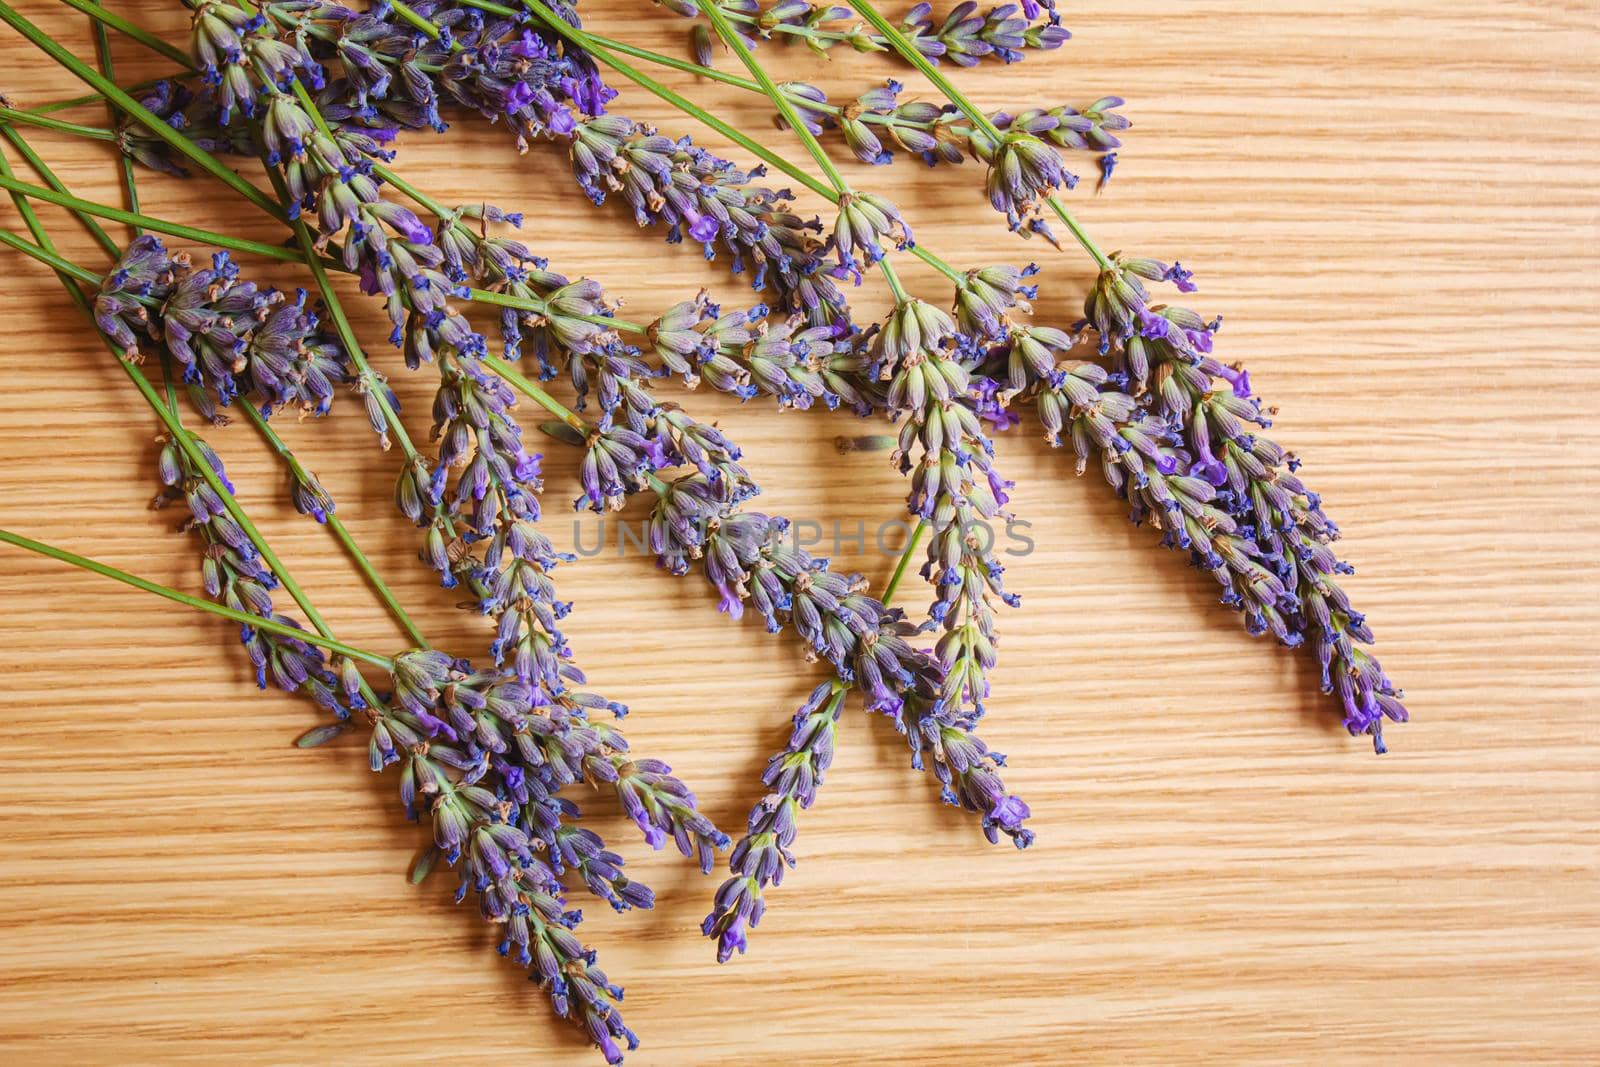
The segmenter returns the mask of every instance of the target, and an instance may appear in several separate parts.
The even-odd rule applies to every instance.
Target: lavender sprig
[[[740,311],[729,311],[709,302],[702,291],[694,300],[677,303],[643,328],[651,351],[664,369],[679,375],[691,390],[703,380],[717,390],[746,400],[766,394],[786,408],[806,409],[819,399],[830,409],[845,405],[863,415],[881,405],[882,386],[866,375],[858,337],[841,337],[837,327],[809,325],[799,317],[776,319],[764,304]]]
[[[598,206],[612,193],[622,194],[639,226],[666,226],[669,244],[687,240],[699,243],[711,260],[719,247],[729,253],[732,272],[750,272],[754,289],[774,288],[775,304],[783,311],[806,315],[816,325],[846,319],[844,295],[824,264],[820,222],[796,215],[790,207],[792,192],[755,184],[763,170],[744,171],[681,138],[675,141],[622,116],[609,115],[580,122],[575,131],[571,151],[575,178]]]
[[[810,806],[831,762],[844,687],[836,682],[819,685],[796,713],[787,748],[771,757],[761,780],[773,790],[750,811],[747,834],[735,845],[728,864],[732,875],[717,891],[712,911],[702,925],[702,933],[716,940],[718,962],[727,962],[736,951],[743,955],[747,948],[747,928],[757,926],[765,911],[764,889],[781,884],[785,868],[796,865],[791,849],[796,837],[796,813]]]
[[[1186,292],[1194,290],[1189,273],[1180,267],[1114,255],[1086,302],[1087,322],[1135,389],[1149,387],[1148,419],[1161,429],[1165,450],[1150,448],[1153,435],[1137,427],[1112,437],[1086,430],[1086,439],[1129,442],[1130,436],[1143,438],[1144,450],[1125,443],[1120,457],[1106,456],[1107,477],[1119,489],[1124,467],[1141,492],[1134,515],[1166,523],[1168,545],[1188,550],[1224,587],[1224,602],[1243,611],[1251,634],[1271,633],[1287,647],[1309,646],[1323,669],[1323,690],[1336,696],[1344,710],[1344,724],[1352,735],[1371,734],[1376,751],[1384,752],[1383,721],[1403,722],[1408,717],[1399,694],[1375,658],[1358,646],[1372,642],[1373,634],[1334,577],[1353,571],[1331,551],[1339,529],[1323,514],[1320,498],[1297,477],[1298,459],[1251,428],[1267,429],[1271,423],[1253,394],[1247,371],[1224,365],[1210,354],[1218,322],[1208,324],[1188,309],[1150,304],[1142,280],[1166,280]]]
[[[94,300],[97,325],[125,355],[137,354],[139,336],[163,341],[202,412],[210,418],[241,394],[253,394],[267,407],[292,407],[305,414],[326,414],[336,385],[351,381],[347,359],[336,343],[321,330],[317,315],[307,305],[305,292],[298,289],[291,301],[275,290],[240,280],[238,268],[225,251],[214,255],[210,268],[194,269],[185,255],[169,255],[158,239],[147,235],[135,238],[115,268],[106,275]]]
[[[939,105],[921,101],[899,102],[904,85],[890,78],[884,85],[861,94],[845,105],[830,104],[823,89],[801,83],[787,83],[779,87],[795,106],[813,134],[837,128],[856,159],[875,166],[892,163],[896,149],[921,159],[928,166],[959,163],[969,157],[988,159],[994,152],[988,138],[977,132],[953,104]],[[1028,109],[1013,115],[996,111],[989,119],[1000,129],[1026,130],[1062,147],[1094,152],[1107,152],[1122,145],[1113,131],[1125,131],[1132,123],[1114,110],[1124,102],[1118,97],[1103,98],[1081,111],[1064,105],[1049,109]],[[1077,181],[1070,177],[1069,188]]]
[[[1052,0],[999,5],[981,14],[976,3],[966,0],[953,6],[942,20],[936,17],[931,3],[917,3],[899,24],[921,53],[934,62],[944,59],[969,68],[990,57],[1008,64],[1024,59],[1028,50],[1048,51],[1059,47],[1072,36],[1059,22]],[[761,40],[796,39],[820,54],[842,43],[859,52],[887,52],[888,40],[860,25],[840,26],[852,17],[849,8],[800,0],[778,0],[763,7],[755,0],[725,4],[727,18],[736,25],[743,40],[752,48]],[[689,18],[701,12],[704,0],[658,0],[662,6]]]
[[[1016,606],[1018,598],[1005,592],[985,521],[1001,515],[1010,483],[1002,479],[992,465],[993,448],[974,409],[966,402],[968,372],[948,350],[958,339],[956,324],[944,313],[917,299],[901,303],[878,336],[874,357],[877,376],[890,379],[887,402],[891,411],[907,411],[893,456],[902,471],[912,473],[911,512],[934,527],[921,575],[935,587],[936,597],[928,616],[945,631],[936,649],[944,671],[945,700],[956,706],[968,702],[979,715],[988,692],[987,673],[994,666],[996,637],[990,595]]]

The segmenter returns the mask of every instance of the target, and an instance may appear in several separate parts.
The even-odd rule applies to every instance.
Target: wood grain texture
[[[1275,431],[1345,530],[1353,582],[1415,717],[1382,760],[1342,732],[1309,664],[1244,635],[1205,579],[1122,520],[1122,505],[1034,436],[1003,441],[1000,454],[1039,547],[1008,575],[1026,605],[1009,614],[986,737],[1013,756],[1009,782],[1031,802],[1040,839],[1027,853],[985,846],[969,818],[942,805],[885,723],[849,714],[825,789],[801,826],[800,858],[743,958],[720,968],[696,929],[717,883],[640,844],[610,806],[595,801],[593,822],[661,894],[654,913],[587,912],[607,970],[628,986],[627,1017],[647,1042],[632,1064],[1332,1060],[1593,1061],[1600,1056],[1600,676],[1600,570],[1595,560],[1600,234],[1597,7],[1586,0],[1155,0],[1070,5],[1068,47],[1019,66],[960,75],[984,107],[1126,95],[1136,126],[1106,195],[1075,199],[1104,246],[1181,259],[1201,273],[1197,307],[1227,317],[1220,345],[1281,408]],[[401,876],[419,840],[355,742],[303,753],[287,743],[315,720],[300,702],[256,692],[229,627],[9,549],[0,553],[0,1054],[9,1064],[418,1062],[446,1056],[596,1063],[438,879],[414,889]],[[794,707],[819,675],[789,641],[718,616],[704,587],[608,552],[562,571],[574,645],[597,688],[631,705],[634,744],[673,763],[724,828],[738,829]],[[0,426],[0,524],[192,589],[195,556],[151,498],[154,424],[44,271],[7,259]],[[705,284],[729,301],[749,298],[714,267],[588,209],[547,147],[519,159],[496,133],[465,122],[447,139],[407,138],[400,166],[444,199],[485,197],[530,213],[532,242],[568,273],[590,272],[639,309],[655,309]],[[694,395],[685,400],[743,442],[773,510],[869,528],[898,515],[904,486],[879,455],[836,456],[830,439],[856,424]],[[414,564],[413,533],[390,512],[391,458],[376,453],[354,402],[326,422],[285,428],[429,630],[448,648],[480,649],[484,631]],[[1083,257],[1015,243],[983,205],[977,170],[938,174],[903,164],[862,177],[897,196],[925,242],[980,263],[1033,255],[1044,265],[1041,316],[1072,318],[1087,274]],[[283,504],[279,474],[247,426],[213,432],[246,502],[343,637],[387,648],[400,640],[324,533]],[[147,179],[148,210],[278,239],[215,184]],[[24,107],[80,91],[15,35],[3,37],[4,90]],[[681,51],[683,24],[641,1],[594,0],[590,23],[664,50]],[[101,147],[37,138],[74,187],[114,199],[115,168]],[[865,56],[816,61],[770,48],[784,70],[853,94],[888,69]],[[551,446],[549,528],[570,543],[573,458]],[[767,131],[766,108],[736,91],[666,79]],[[82,17],[40,0],[19,7],[89,55]],[[181,39],[178,4],[114,3]],[[626,110],[674,130],[687,128],[648,98],[625,91]],[[427,411],[426,375],[394,377],[418,423]],[[846,545],[839,562],[885,578],[892,561]],[[81,233],[52,213],[70,247],[98,264]],[[381,328],[370,313],[359,324],[382,360]],[[154,70],[118,48],[128,76]]]

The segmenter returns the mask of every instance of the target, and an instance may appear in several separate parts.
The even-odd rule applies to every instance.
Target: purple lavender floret
[[[287,407],[318,416],[328,412],[336,386],[352,380],[347,359],[341,348],[321,330],[317,316],[306,307],[305,292],[297,291],[292,301],[280,292],[240,279],[238,269],[226,253],[216,253],[209,268],[193,269],[186,254],[169,252],[157,237],[145,235],[135,239],[103,281],[94,301],[97,325],[126,356],[136,356],[140,342],[162,345],[171,357],[202,413],[215,421],[218,408],[243,395],[266,412]]]
[[[162,80],[134,96],[139,103],[179,131],[204,150],[213,154],[254,154],[253,142],[243,124],[222,125],[215,95],[204,88],[198,97],[183,81]],[[119,114],[116,127],[118,149],[142,165],[179,177],[187,177],[186,158],[131,116]]]
[[[615,93],[601,81],[593,61],[583,54],[563,49],[521,23],[443,0],[423,0],[412,8],[446,31],[437,42],[417,35],[415,56],[405,60],[406,91],[427,116],[427,124],[442,129],[437,109],[442,102],[466,107],[493,121],[504,122],[516,132],[520,150],[536,137],[570,135],[580,114],[599,114]],[[393,34],[416,33],[389,15]],[[555,10],[570,15],[570,10],[557,3]]]
[[[138,360],[140,339],[159,337],[159,327],[152,322],[150,309],[168,296],[183,264],[170,257],[160,239],[150,235],[143,235],[133,240],[115,265],[103,277],[93,305],[97,327],[127,359]]]

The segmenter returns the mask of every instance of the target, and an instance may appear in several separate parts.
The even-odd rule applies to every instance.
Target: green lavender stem
[[[732,29],[726,15],[719,6],[719,0],[704,0],[700,7],[724,45],[734,52],[804,145],[820,169],[834,187],[835,199],[850,192],[848,183],[804,123],[792,102],[785,97],[736,31]]]
[[[107,24],[99,19],[91,19],[99,68],[102,75],[109,81],[115,83],[116,77]],[[138,213],[140,204],[134,162],[126,153],[121,153],[120,168],[129,209]],[[110,102],[106,100],[105,104],[110,120],[116,122],[116,110]],[[140,228],[133,226],[134,235],[139,236]],[[100,0],[90,0],[96,7],[100,7]]]
[[[885,586],[881,598],[885,606],[889,606],[894,595],[908,570],[909,566],[930,526],[928,520],[920,520],[910,534],[891,577]]]
[[[123,223],[199,243],[255,255],[281,262],[301,262],[301,255],[284,247],[226,235],[118,208],[72,195],[53,188],[48,189],[7,177],[0,184],[0,189],[66,208],[71,211]]]
[[[236,610],[180,591],[69,551],[1,529],[0,541],[71,565],[92,572],[196,610],[209,613],[255,629],[304,642],[343,656],[389,670],[394,666],[392,659],[351,646],[332,638]]]
[[[8,177],[0,181],[0,189],[66,208],[92,226],[91,217],[98,217],[163,234],[286,263],[304,263],[302,254],[284,246],[265,243],[208,230],[74,196],[57,182],[49,182],[49,189]],[[473,288],[467,299],[488,305],[508,307],[537,314],[549,314],[548,305],[544,301]],[[389,168],[381,165],[374,169],[384,181],[436,214],[443,215],[448,210]],[[570,316],[639,335],[648,333],[648,324],[605,316]],[[336,258],[317,253],[317,258],[324,268],[347,274],[354,273]],[[4,109],[0,109],[0,134],[16,143],[17,132],[4,122]],[[42,165],[34,154],[29,162],[37,169]]]
[[[0,230],[0,243],[25,254],[49,266],[58,273],[90,285],[96,284],[99,276],[63,258],[53,251],[32,244],[8,231]]]
[[[134,22],[101,7],[97,0],[61,0],[61,2],[82,12],[98,22],[105,24],[163,56],[188,66],[188,56],[184,51],[142,28]]]
[[[337,514],[329,510],[324,523],[346,552],[395,620],[405,631],[416,647],[425,649],[431,647],[415,622],[400,603],[369,558],[361,549]],[[269,423],[253,405],[247,402],[239,405],[240,409],[290,470],[303,481],[313,477]]]
[[[438,40],[441,36],[437,26],[401,0],[391,0],[390,6],[395,13],[423,34],[433,40]],[[498,4],[481,8],[485,10],[499,9],[495,13],[511,16],[516,14],[511,8],[501,8]]]
[[[83,62],[5,2],[0,0],[0,18],[80,80],[135,118],[200,168],[222,181],[259,208],[281,221],[288,221],[283,213],[262,191],[208,154],[203,152],[114,83]],[[161,53],[189,65],[187,56],[128,22],[110,14],[86,0],[65,0],[79,9]]]
[[[96,127],[54,118],[47,115],[24,111],[8,106],[0,106],[0,120],[9,123],[14,122],[94,140],[113,142],[117,140],[116,132],[108,128]]]
[[[22,135],[11,126],[0,127],[0,135],[12,144],[25,161],[55,193],[71,195],[69,191],[56,174],[36,152]],[[78,219],[108,254],[114,258],[121,255],[122,246],[101,227],[94,217],[84,212],[74,212],[74,217]],[[15,175],[8,169],[0,172],[0,176],[12,179]],[[14,196],[19,190],[11,190]]]
[[[90,93],[75,97],[54,101],[28,109],[27,113],[31,115],[43,115],[59,111],[102,104],[106,101],[104,95],[99,93]],[[123,87],[124,91],[131,93],[152,88],[165,81],[184,80],[198,77],[198,72],[187,69],[164,76],[146,79]]]

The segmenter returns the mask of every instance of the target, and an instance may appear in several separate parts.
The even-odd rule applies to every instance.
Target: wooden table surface
[[[1031,802],[1039,842],[1028,852],[985,845],[972,819],[943,805],[886,723],[850,712],[826,787],[800,827],[799,858],[743,958],[721,967],[696,929],[717,883],[648,848],[596,797],[593,820],[661,896],[654,912],[585,911],[644,1046],[629,1063],[1057,1063],[1081,1060],[1594,1060],[1600,1056],[1600,733],[1597,400],[1600,339],[1596,4],[1523,0],[1162,0],[1069,5],[1070,45],[1016,67],[960,73],[982,105],[1085,103],[1118,92],[1136,124],[1106,194],[1074,197],[1104,246],[1183,260],[1203,283],[1194,305],[1228,320],[1218,344],[1280,408],[1275,430],[1344,529],[1351,584],[1414,715],[1383,759],[1343,733],[1306,660],[1244,635],[1208,580],[1123,521],[1123,505],[1033,435],[1005,439],[999,452],[1038,547],[1007,576],[1026,604],[1001,618],[1004,646],[985,736],[1013,758],[1008,781]],[[441,1061],[599,1062],[517,969],[497,960],[471,905],[451,905],[448,875],[412,888],[403,875],[420,839],[354,739],[305,753],[288,742],[316,719],[301,701],[257,692],[230,626],[10,549],[0,551],[0,1055],[10,1064]],[[706,587],[610,552],[562,570],[573,644],[599,690],[629,704],[636,748],[671,761],[721,826],[737,832],[796,704],[821,675],[788,639],[717,615]],[[0,523],[191,590],[196,558],[170,512],[151,512],[154,423],[46,272],[13,257],[3,272]],[[518,158],[498,133],[466,121],[447,138],[406,138],[399,166],[442,198],[486,198],[531,214],[530,240],[565,271],[595,275],[639,309],[657,309],[705,284],[730,301],[749,296],[714,267],[585,205],[554,148]],[[696,394],[684,399],[744,444],[773,511],[872,528],[900,513],[904,485],[879,454],[837,455],[831,441],[859,424]],[[390,510],[391,469],[347,398],[329,420],[284,429],[440,644],[473,652],[485,634],[415,563],[413,533]],[[980,263],[1038,257],[1045,319],[1072,319],[1088,276],[1082,256],[1017,244],[983,205],[977,169],[932,173],[906,164],[851,175],[897,196],[925,242]],[[212,431],[245,501],[343,636],[394,649],[401,640],[322,530],[287,509],[278,472],[246,425]],[[279,239],[213,184],[146,177],[147,210]],[[5,36],[3,90],[26,107],[81,90],[15,35]],[[595,2],[590,25],[681,55],[684,25],[651,5]],[[118,195],[109,154],[52,134],[35,139],[71,185],[107,200]],[[860,56],[824,66],[774,46],[762,54],[847,96],[894,67]],[[754,97],[668,77],[796,154]],[[548,528],[570,544],[574,461],[550,447]],[[20,10],[90,56],[83,17],[43,0]],[[112,3],[182,41],[178,4]],[[839,561],[883,580],[893,561],[845,543]],[[633,89],[622,109],[675,130],[689,128]],[[422,422],[428,386],[391,361],[403,398]],[[70,249],[98,266],[81,232],[50,214]],[[118,46],[128,77],[156,69]],[[358,324],[384,361],[381,324]]]

